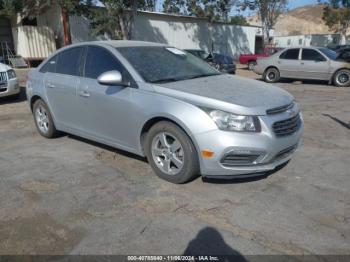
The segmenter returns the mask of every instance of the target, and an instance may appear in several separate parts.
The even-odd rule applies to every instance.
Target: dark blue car
[[[184,51],[186,51],[204,60],[217,69],[222,72],[228,73],[235,74],[236,70],[236,65],[232,57],[229,56],[216,53],[209,53],[203,50],[199,49],[187,49]]]

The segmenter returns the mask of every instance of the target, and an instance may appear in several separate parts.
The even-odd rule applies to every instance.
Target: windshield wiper
[[[220,75],[220,73],[212,73],[208,74],[203,74],[191,76],[178,78],[167,78],[161,79],[150,81],[150,83],[163,83],[174,82],[179,81],[192,79],[206,77],[218,75]]]
[[[212,73],[208,74],[203,74],[192,76],[185,78],[186,79],[193,79],[205,77],[214,76],[220,75],[220,73]]]
[[[175,78],[165,78],[163,79],[159,79],[151,81],[149,82],[152,83],[162,83],[175,82],[183,79]]]

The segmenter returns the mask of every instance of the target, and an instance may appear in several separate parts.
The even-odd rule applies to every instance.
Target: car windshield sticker
[[[176,48],[166,48],[167,50],[176,55],[186,55],[186,53],[181,50],[180,50]]]

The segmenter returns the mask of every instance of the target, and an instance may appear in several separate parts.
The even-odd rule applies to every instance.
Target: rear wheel
[[[257,61],[252,61],[248,62],[248,69],[251,71],[253,71],[257,63],[255,62]]]
[[[188,182],[194,179],[199,173],[199,164],[197,152],[192,142],[185,132],[175,124],[166,121],[162,121],[154,125],[150,130],[147,135],[145,146],[146,155],[149,163],[154,171],[160,178],[173,183],[180,184]]]
[[[270,83],[275,83],[279,81],[280,79],[280,73],[278,69],[273,67],[267,68],[263,76],[264,81]]]
[[[56,137],[59,133],[56,129],[49,109],[43,100],[39,99],[34,103],[33,108],[33,114],[36,126],[39,133],[43,136],[47,138],[52,138]]]
[[[342,87],[346,87],[350,86],[350,70],[344,69],[337,71],[334,77],[334,82],[335,86]]]

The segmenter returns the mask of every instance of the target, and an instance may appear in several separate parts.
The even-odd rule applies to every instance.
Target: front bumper
[[[202,176],[207,177],[233,176],[242,177],[242,175],[249,175],[257,173],[262,173],[271,171],[290,160],[298,146],[303,132],[303,124],[302,119],[299,129],[293,134],[283,137],[277,137],[272,130],[273,123],[282,119],[286,119],[285,114],[275,116],[263,116],[259,117],[262,125],[262,131],[259,133],[244,133],[216,130],[196,135],[195,139],[200,152],[203,150],[209,150],[215,153],[212,158],[208,158],[200,157],[200,166]],[[260,154],[254,163],[243,165],[227,165],[223,163],[223,157],[233,152],[242,152],[254,154]]]
[[[254,67],[253,72],[254,72],[259,75],[263,75],[264,72],[266,68],[266,66],[261,63],[260,62],[260,65],[258,61],[257,63]]]
[[[16,78],[6,81],[8,82],[0,86],[0,97],[4,97],[19,94],[20,92],[20,88],[18,83],[18,79]]]

